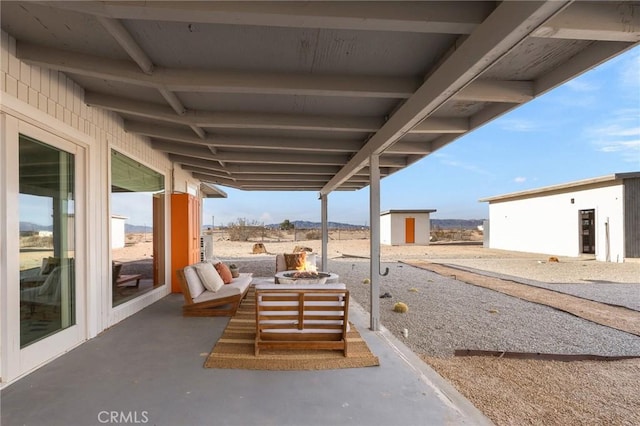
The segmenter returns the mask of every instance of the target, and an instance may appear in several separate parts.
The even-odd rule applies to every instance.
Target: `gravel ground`
[[[508,279],[517,282],[548,289],[572,295],[591,300],[614,305],[623,306],[633,310],[640,311],[640,276],[638,276],[638,283],[620,283],[598,280],[594,280],[588,283],[584,282],[580,283],[547,283],[529,279],[503,274],[480,270],[476,268],[464,267],[457,265],[448,265],[453,266],[473,272],[499,278]]]
[[[606,327],[545,306],[525,301],[496,292],[470,285],[421,269],[398,263],[383,263],[382,268],[389,267],[389,275],[380,279],[380,293],[388,292],[394,297],[380,299],[381,323],[398,337],[406,327],[410,335],[402,340],[416,353],[441,357],[452,356],[455,349],[467,349],[570,354],[623,355],[640,355],[640,337]],[[366,309],[369,305],[370,286],[362,281],[370,276],[368,260],[356,259],[332,259],[330,263],[330,270],[339,274],[356,301]],[[400,301],[409,305],[409,312],[404,315],[393,312],[393,305]]]
[[[546,263],[546,255],[506,252],[466,244],[419,247],[382,247],[383,269],[388,266],[390,274],[381,278],[380,293],[390,292],[393,298],[380,299],[381,323],[451,383],[497,425],[640,425],[640,359],[604,362],[588,361],[560,362],[479,357],[452,357],[454,349],[499,350],[572,354],[620,355],[640,355],[640,337],[606,327],[539,304],[528,302],[487,289],[467,284],[398,262],[412,259],[438,262],[520,282],[561,291],[594,300],[640,309],[640,263],[614,264],[581,259],[561,258],[559,264]],[[369,260],[341,255],[368,256],[368,241],[342,241],[338,244],[329,243],[329,270],[339,274],[355,300],[368,311],[370,285],[362,283],[369,275]],[[217,251],[222,259],[235,262],[246,272],[253,272],[256,277],[273,275],[275,264],[274,255],[248,255],[252,243],[225,243]],[[294,243],[268,243],[270,253],[290,251]],[[391,310],[397,300],[408,304],[409,312],[401,315]],[[304,243],[319,252],[319,242],[310,241]],[[401,332],[405,327],[410,331],[405,339]]]

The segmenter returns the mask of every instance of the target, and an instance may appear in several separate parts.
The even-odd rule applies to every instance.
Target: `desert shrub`
[[[20,242],[20,247],[53,247],[53,236],[46,236],[32,235],[25,237],[21,237]]]
[[[249,222],[246,218],[238,218],[237,221],[233,222],[228,225],[227,231],[230,241],[248,241],[250,238],[262,236],[264,232],[264,227],[256,221]]]
[[[308,240],[318,240],[322,238],[322,234],[321,230],[310,230],[306,232],[305,237]]]
[[[432,230],[430,235],[432,242],[441,241],[470,241],[474,239],[473,237],[477,235],[483,235],[480,231],[468,229],[445,229],[437,228]]]
[[[409,311],[408,305],[402,302],[398,302],[394,304],[393,310],[396,312],[401,313],[405,313]]]

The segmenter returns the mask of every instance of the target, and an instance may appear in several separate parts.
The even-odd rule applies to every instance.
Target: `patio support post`
[[[370,181],[370,330],[375,331],[380,331],[379,318],[379,292],[380,270],[380,182],[379,155],[374,154],[369,157]]]
[[[328,266],[328,248],[327,250],[328,242],[328,194],[324,194],[320,196],[321,202],[321,216],[322,238],[321,246],[322,254],[321,263],[323,271],[329,271]]]

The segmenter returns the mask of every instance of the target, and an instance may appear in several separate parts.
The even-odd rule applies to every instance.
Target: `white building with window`
[[[590,254],[600,261],[623,262],[627,259],[640,258],[640,172],[621,173],[486,198],[479,200],[489,203],[489,248],[577,257]]]

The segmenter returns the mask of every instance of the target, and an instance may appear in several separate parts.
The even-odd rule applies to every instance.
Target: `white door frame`
[[[0,168],[2,169],[0,196],[2,210],[0,214],[0,228],[4,236],[0,249],[4,256],[0,256],[0,328],[2,332],[0,343],[0,372],[3,386],[11,383],[83,342],[87,339],[87,290],[90,279],[87,266],[88,238],[87,222],[89,177],[87,163],[89,156],[88,145],[80,143],[72,136],[67,136],[61,131],[52,132],[52,128],[67,127],[51,117],[35,111],[27,111],[33,107],[9,100],[8,106],[6,97],[3,101],[3,112],[0,119],[3,124],[0,139],[2,152]],[[20,299],[19,286],[15,285],[19,280],[19,220],[19,151],[18,147],[20,134],[73,154],[75,158],[75,200],[74,204],[75,222],[75,310],[75,324],[50,336],[20,349]]]

